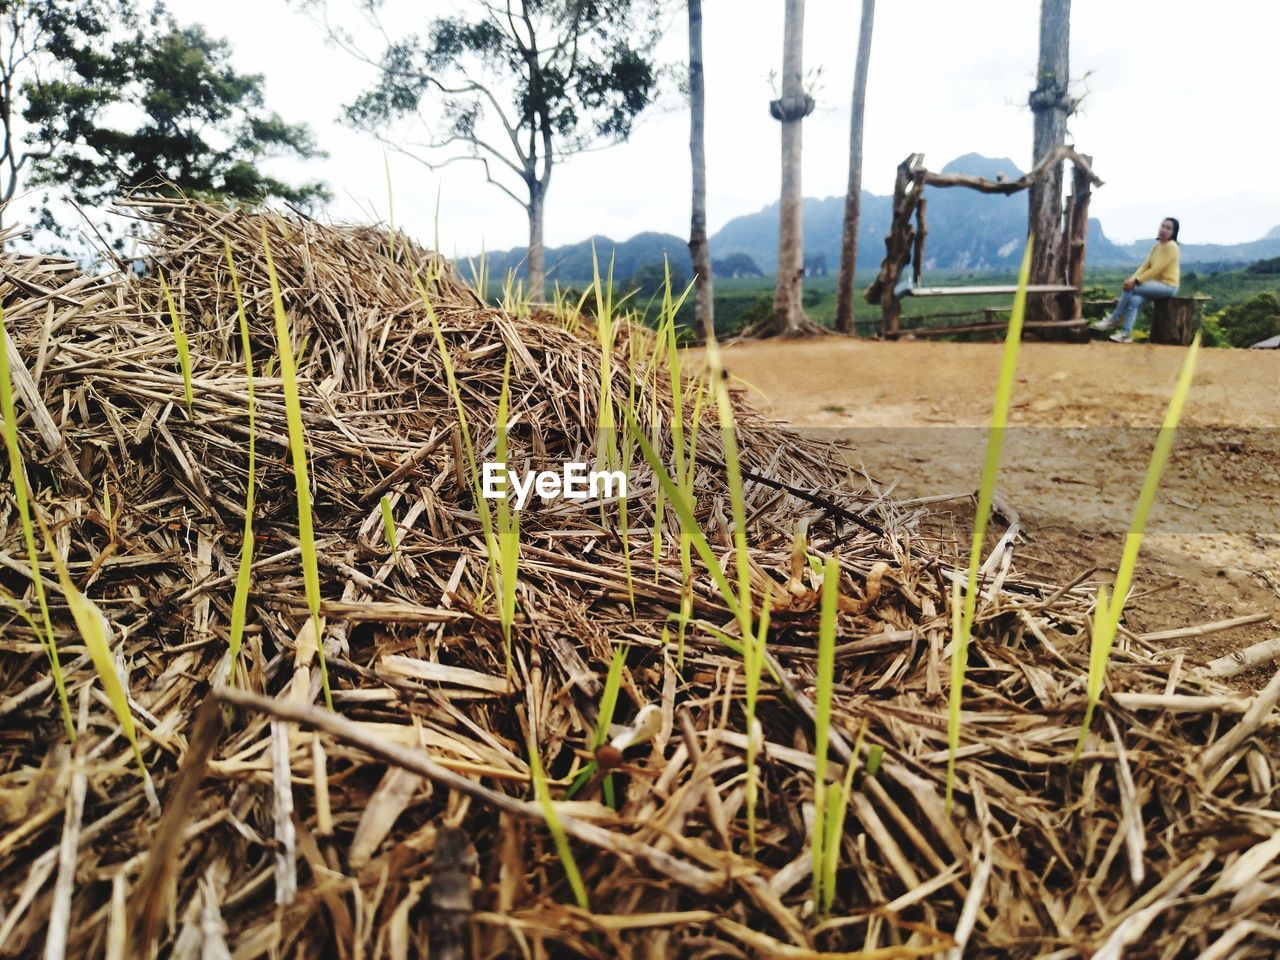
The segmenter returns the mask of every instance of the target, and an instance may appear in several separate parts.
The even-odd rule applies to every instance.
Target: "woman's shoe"
[[[1134,343],[1133,338],[1131,334],[1123,331],[1121,331],[1112,335],[1109,339],[1114,342],[1121,343]]]
[[[1116,328],[1120,322],[1118,318],[1112,317],[1107,317],[1096,324],[1092,329],[1105,332]]]

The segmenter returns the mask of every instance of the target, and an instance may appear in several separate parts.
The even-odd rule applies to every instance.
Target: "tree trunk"
[[[702,17],[701,0],[688,0],[690,105],[691,119],[690,145],[692,166],[692,208],[689,247],[695,278],[695,310],[697,323],[706,339],[714,338],[714,310],[712,265],[707,235],[705,129],[705,97],[702,46]]]
[[[860,222],[860,204],[862,169],[862,149],[866,88],[873,24],[875,0],[863,0],[852,104],[849,171],[844,218],[840,265],[838,273],[835,329],[845,333],[854,333],[853,305],[858,237]]]
[[[1068,93],[1069,64],[1070,0],[1041,0],[1041,11],[1037,86],[1029,96],[1029,105],[1034,115],[1033,166],[1057,147],[1065,143],[1067,122],[1075,106]],[[1063,176],[1061,162],[1029,188],[1028,232],[1034,239],[1030,280],[1032,284],[1063,283],[1065,267],[1061,248]],[[1038,309],[1031,313],[1056,313],[1050,300],[1036,297]],[[1062,319],[1055,316],[1037,316],[1032,319]]]
[[[772,323],[767,332],[775,335],[794,336],[808,331],[810,327],[802,311],[802,284],[804,257],[801,174],[802,120],[813,110],[814,102],[803,90],[803,32],[804,0],[786,0],[782,86],[782,98],[771,105],[771,112],[781,123],[781,181],[779,249]]]
[[[527,208],[529,227],[529,241],[527,253],[527,297],[534,302],[543,302],[545,298],[545,253],[543,241],[544,213],[545,194],[541,183],[530,184],[530,198]]]

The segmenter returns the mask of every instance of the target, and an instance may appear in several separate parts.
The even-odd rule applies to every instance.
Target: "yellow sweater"
[[[1180,259],[1179,247],[1175,240],[1155,243],[1146,259],[1131,278],[1138,282],[1154,281],[1178,287],[1180,279],[1179,267]]]

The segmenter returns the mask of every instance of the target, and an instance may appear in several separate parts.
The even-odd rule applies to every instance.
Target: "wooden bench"
[[[996,332],[1006,328],[1009,320],[998,317],[1000,313],[1009,313],[1011,308],[983,308],[983,322],[954,326],[900,328],[888,336],[893,337],[928,337],[967,333]],[[901,299],[908,297],[983,296],[1014,295],[1020,290],[1016,285],[979,285],[960,287],[916,287],[903,292]],[[1084,328],[1088,324],[1087,320],[1078,317],[1070,320],[1024,321],[1024,329],[1052,329],[1067,330]],[[1056,295],[1078,293],[1078,288],[1070,285],[1054,284],[1027,285],[1026,290],[1027,294]],[[951,315],[937,314],[931,317],[936,320]]]
[[[989,285],[987,286],[952,287],[916,287],[904,292],[902,296],[925,297],[981,295],[1012,295],[1017,293],[1019,288],[1015,285]],[[1056,294],[1076,292],[1076,288],[1069,285],[1047,285],[1029,285],[1026,289],[1028,294]]]

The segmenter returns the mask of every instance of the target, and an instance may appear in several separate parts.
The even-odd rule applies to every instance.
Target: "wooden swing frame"
[[[997,309],[985,308],[984,323],[921,328],[900,329],[901,302],[895,291],[903,267],[910,258],[915,286],[910,296],[957,296],[1014,293],[1017,287],[1000,285],[919,288],[927,232],[924,187],[965,187],[983,193],[1009,195],[1025,190],[1067,159],[1073,164],[1072,194],[1067,198],[1063,215],[1059,262],[1054,264],[1053,275],[1062,282],[1029,286],[1028,295],[1056,297],[1057,315],[1068,319],[1026,321],[1027,328],[1080,328],[1087,324],[1080,314],[1091,187],[1104,185],[1091,168],[1091,158],[1061,145],[1042,158],[1033,170],[1017,180],[991,180],[964,174],[940,174],[925,169],[921,152],[911,154],[898,166],[893,199],[893,218],[885,243],[886,252],[878,275],[865,293],[866,301],[882,306],[880,336],[893,339],[904,334],[930,336],[1003,329],[1005,323],[996,319]],[[924,315],[920,319],[940,319],[966,315],[948,314]]]

